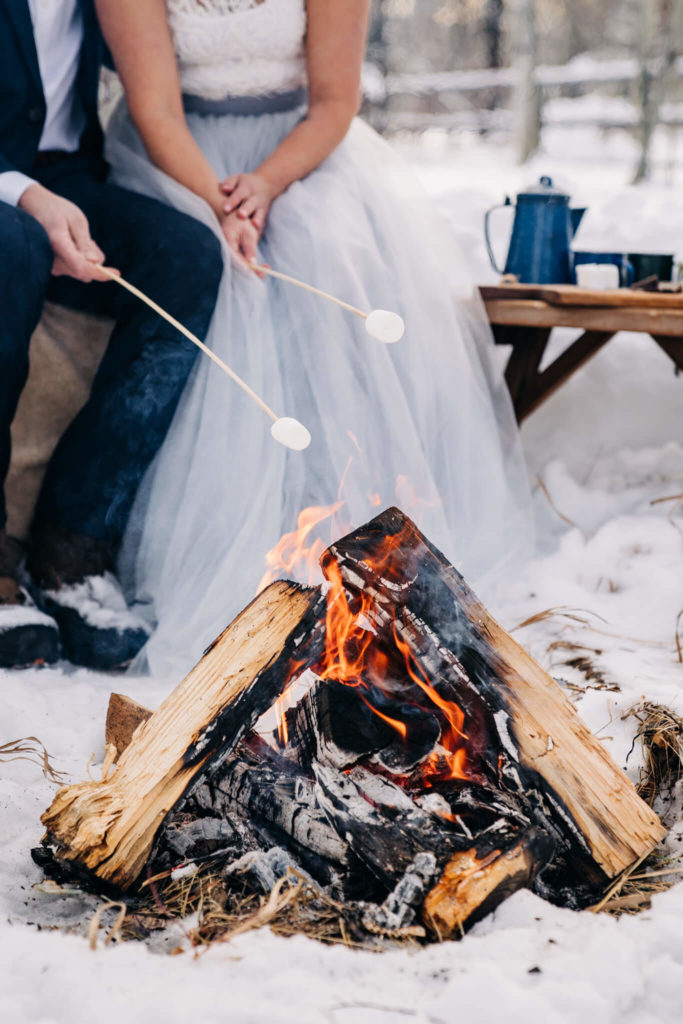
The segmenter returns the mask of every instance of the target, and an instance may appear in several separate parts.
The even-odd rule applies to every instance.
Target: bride
[[[279,413],[302,420],[314,438],[306,452],[288,452],[272,441],[265,416],[206,359],[199,358],[164,446],[141,488],[124,546],[123,567],[138,602],[148,604],[159,625],[143,653],[152,672],[184,670],[254,594],[266,567],[265,555],[311,505],[318,525],[309,536],[327,542],[397,503],[476,586],[529,541],[529,495],[517,431],[484,313],[469,279],[466,262],[390,147],[357,118],[369,0],[97,0],[98,15],[126,93],[108,127],[107,155],[115,182],[165,201],[209,225],[224,242],[224,275],[207,343]],[[357,317],[281,281],[262,280],[244,264],[257,258],[363,308],[395,309],[407,323],[404,339],[390,347],[370,339]]]

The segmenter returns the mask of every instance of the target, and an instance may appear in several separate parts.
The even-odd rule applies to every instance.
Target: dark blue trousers
[[[62,438],[50,462],[36,511],[36,527],[52,524],[114,544],[120,542],[140,479],[164,439],[198,349],[144,304],[113,282],[84,284],[68,277],[50,277],[53,255],[47,236],[37,221],[21,211],[0,202],[0,529],[7,520],[2,488],[10,459],[10,427],[27,374],[29,341],[46,298],[77,310],[114,317],[116,324],[88,400]],[[92,236],[106,254],[107,262],[203,339],[211,320],[223,267],[219,242],[203,224],[154,200],[103,182],[100,170],[76,155],[33,174],[47,187],[77,204],[88,218]]]

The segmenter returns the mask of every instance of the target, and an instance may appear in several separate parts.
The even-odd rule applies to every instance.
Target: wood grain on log
[[[551,850],[547,845],[547,836],[532,830],[505,849],[496,849],[483,855],[475,848],[456,853],[447,864],[440,880],[427,896],[423,906],[423,919],[428,927],[443,940],[463,933],[465,929],[490,912],[503,900],[519,889],[529,886]]]
[[[213,787],[214,809],[220,806],[221,797],[227,798],[222,806],[229,813],[229,801],[240,806],[254,825],[263,824],[266,828],[278,830],[299,846],[332,863],[346,865],[348,858],[348,846],[338,833],[330,826],[324,813],[316,804],[313,782],[302,775],[285,774],[267,763],[252,764],[243,756]]]
[[[315,635],[322,607],[319,591],[280,580],[261,592],[219,637],[195,667],[137,732],[121,758],[116,771],[100,782],[88,781],[60,789],[42,819],[47,831],[46,841],[58,858],[95,873],[101,879],[126,890],[136,881],[146,862],[156,834],[165,817],[202,773],[228,755],[259,716],[272,705],[287,683],[291,664],[302,659],[302,651]]]
[[[320,559],[324,571],[332,560],[338,563],[345,586],[352,596],[362,591],[373,596],[380,613],[406,625],[420,628],[406,629],[405,637],[431,638],[432,654],[439,649],[444,663],[451,657],[462,667],[495,718],[501,740],[524,769],[531,771],[555,820],[581,844],[608,877],[613,877],[653,849],[666,833],[654,812],[639,798],[633,785],[579,718],[573,705],[552,678],[489,614],[459,574],[404,514],[394,507],[330,547]],[[400,534],[400,544],[387,554],[386,539]],[[416,640],[413,654],[419,663],[421,648]]]
[[[111,692],[107,713],[105,728],[105,742],[114,746],[118,759],[130,743],[137,727],[151,717],[152,711],[125,695]]]

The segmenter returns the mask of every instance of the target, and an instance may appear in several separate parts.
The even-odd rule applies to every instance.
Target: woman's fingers
[[[226,217],[223,223],[223,232],[230,249],[237,257],[250,264],[257,261],[257,250],[259,235],[258,231],[251,220],[239,220],[234,216]]]
[[[237,214],[240,218],[245,219],[251,218],[256,212],[261,204],[257,196],[253,195],[244,201],[238,209]]]
[[[243,255],[249,263],[257,262],[257,247],[258,237],[256,232],[251,225],[247,226],[245,224],[245,228],[240,233],[240,247]]]
[[[240,180],[239,175],[233,175],[222,182],[219,187],[222,192],[228,195],[232,193],[237,186]]]
[[[243,201],[249,198],[251,194],[251,190],[247,184],[243,182],[241,182],[232,193],[228,201],[224,207],[224,212],[229,213],[239,207]]]

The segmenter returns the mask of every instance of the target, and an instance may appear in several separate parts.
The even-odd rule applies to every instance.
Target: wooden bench
[[[7,530],[13,536],[25,541],[29,531],[35,504],[49,459],[59,439],[88,396],[112,328],[112,321],[79,313],[47,302],[40,322],[31,340],[29,353],[30,367],[28,381],[22,393],[12,427],[12,456],[5,488],[8,515]]]
[[[683,370],[683,293],[627,290],[597,292],[570,286],[538,286],[502,284],[494,286],[481,286],[480,291],[497,343],[513,346],[506,370],[506,379],[512,398],[517,419],[521,423],[570,377],[620,331],[647,333],[672,360],[678,371]],[[543,371],[539,370],[552,330],[557,327],[580,328],[583,333]]]

